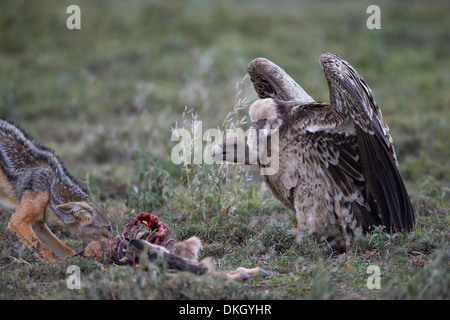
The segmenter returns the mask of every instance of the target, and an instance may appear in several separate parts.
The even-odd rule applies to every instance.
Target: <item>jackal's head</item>
[[[78,237],[83,241],[87,243],[94,241],[106,239],[109,240],[112,234],[112,227],[110,219],[107,216],[97,205],[87,199],[86,201],[64,203],[56,206],[56,214],[62,222],[60,221],[59,225],[72,233]]]

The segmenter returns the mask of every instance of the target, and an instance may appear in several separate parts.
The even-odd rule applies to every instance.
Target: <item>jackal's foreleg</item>
[[[34,223],[32,227],[34,231],[40,240],[44,242],[44,243],[52,252],[56,254],[62,258],[76,254],[72,249],[67,246],[55,236],[47,226],[44,221],[39,220]]]
[[[54,262],[55,260],[49,250],[37,236],[33,230],[32,226],[35,221],[42,220],[44,219],[44,214],[49,198],[48,192],[36,192],[28,191],[21,197],[14,214],[8,225],[9,230],[17,235],[24,244],[33,249],[37,249],[39,253],[44,261]]]

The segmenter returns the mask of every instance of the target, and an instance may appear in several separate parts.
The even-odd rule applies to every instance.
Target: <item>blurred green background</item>
[[[255,189],[244,189],[238,182],[234,196],[248,191],[247,207],[232,219],[222,224],[220,195],[228,196],[232,205],[238,200],[220,190],[220,182],[210,194],[199,195],[203,202],[198,203],[193,189],[183,194],[181,168],[170,161],[170,152],[177,142],[171,142],[171,129],[183,122],[183,111],[193,109],[203,123],[203,130],[219,127],[236,104],[237,84],[245,75],[248,62],[257,57],[266,57],[285,69],[316,101],[329,101],[327,85],[317,59],[323,51],[334,52],[348,61],[369,84],[390,128],[400,163],[400,168],[417,213],[423,215],[417,235],[421,237],[420,228],[427,228],[431,215],[439,233],[432,228],[426,230],[429,242],[448,251],[448,242],[441,235],[448,231],[448,208],[450,177],[450,1],[305,1],[285,0],[277,1],[201,0],[105,1],[18,0],[0,2],[0,116],[20,125],[40,142],[53,148],[73,175],[82,180],[111,215],[114,223],[125,223],[130,218],[123,215],[125,198],[130,202],[155,195],[164,200],[174,199],[174,208],[201,212],[203,217],[198,225],[184,220],[188,213],[169,208],[158,211],[173,223],[182,237],[198,233],[206,243],[205,254],[220,259],[229,256],[223,265],[250,262],[248,250],[256,239],[269,248],[275,240],[297,252],[291,233],[286,236],[286,229],[295,226],[295,218],[289,215],[280,220],[278,213],[284,210],[273,198],[255,196],[261,182],[257,176],[253,180]],[[300,272],[296,254],[285,256],[282,252],[269,268],[281,272]],[[377,4],[381,10],[381,30],[369,30],[366,26],[368,5]],[[73,3],[81,8],[81,30],[68,30],[66,9]],[[256,213],[262,219],[269,219],[263,212],[271,213],[282,225],[254,227],[248,223]],[[249,79],[240,86],[239,98],[257,99]],[[155,184],[144,190],[130,190],[131,186],[147,180]],[[167,178],[179,192],[166,197]],[[3,254],[5,267],[16,253],[11,248]],[[293,296],[309,291],[309,287],[296,284]],[[157,162],[155,173],[166,171],[171,175],[148,176]],[[17,280],[11,265],[9,286]],[[255,264],[263,263],[258,251]],[[203,186],[203,182],[191,182],[191,186]],[[350,264],[354,271],[356,277],[360,270]],[[271,284],[277,289],[279,277]],[[346,279],[351,287],[355,279]],[[8,217],[4,217],[2,225],[6,226]],[[336,260],[325,263],[332,267]],[[191,196],[190,203],[182,195]]]

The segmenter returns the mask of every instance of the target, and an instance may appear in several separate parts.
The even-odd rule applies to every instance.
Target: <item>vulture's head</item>
[[[257,163],[267,148],[260,148],[266,144],[260,142],[262,138],[267,144],[267,138],[273,136],[274,131],[278,130],[282,122],[278,114],[279,107],[275,100],[271,98],[261,99],[256,101],[250,106],[249,113],[252,124],[248,134],[247,141],[235,137],[226,139],[212,148],[211,153],[213,161],[225,161],[237,163],[252,164]]]
[[[253,128],[259,131],[262,130],[265,136],[271,136],[272,130],[278,129],[282,122],[277,113],[278,106],[274,99],[270,98],[262,99],[256,101],[250,106],[249,113]]]

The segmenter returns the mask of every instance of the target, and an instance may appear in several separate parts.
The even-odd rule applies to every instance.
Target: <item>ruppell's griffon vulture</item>
[[[278,170],[275,174],[263,175],[263,179],[275,197],[284,205],[295,212],[300,233],[312,236],[319,240],[326,240],[333,244],[348,244],[352,238],[364,231],[370,232],[376,226],[384,225],[386,231],[407,232],[414,226],[415,218],[407,191],[397,168],[397,160],[388,126],[383,122],[381,111],[377,105],[367,84],[345,60],[332,53],[323,53],[320,58],[320,64],[325,74],[330,94],[330,103],[315,102],[286,72],[267,59],[258,58],[249,63],[248,72],[260,99],[253,103],[249,110],[252,126],[246,142],[236,138],[225,140],[212,149],[213,160],[229,160],[236,150],[245,150],[244,162],[248,164],[253,154],[260,167],[268,166],[260,160],[265,156],[278,156]],[[279,145],[274,149],[269,142],[276,133]],[[262,138],[266,144],[263,148]]]

